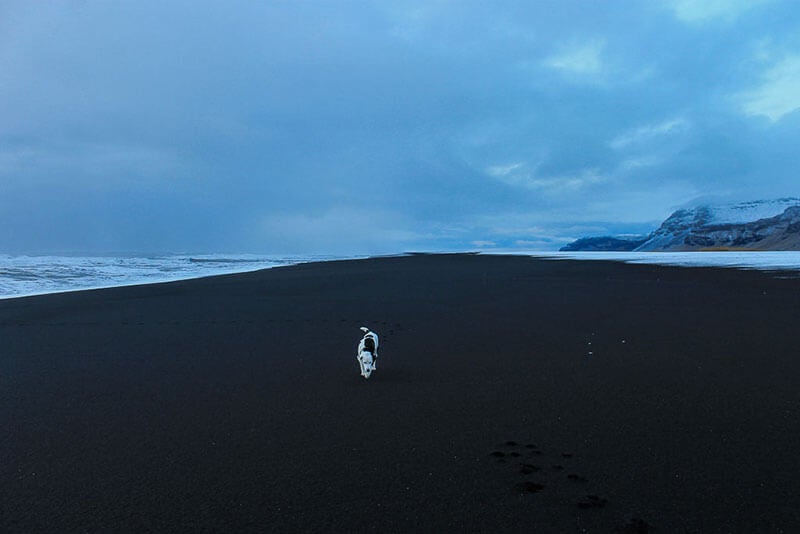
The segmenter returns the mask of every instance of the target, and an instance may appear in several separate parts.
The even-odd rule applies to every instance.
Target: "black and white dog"
[[[371,374],[376,368],[376,363],[378,356],[378,349],[379,343],[377,334],[373,332],[368,328],[362,326],[360,329],[365,333],[358,345],[357,357],[361,370],[361,375],[365,378],[369,378]]]

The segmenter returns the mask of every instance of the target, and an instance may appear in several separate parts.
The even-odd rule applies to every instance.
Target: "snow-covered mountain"
[[[704,205],[676,211],[641,243],[636,246],[635,251],[682,251],[720,249],[766,250],[800,250],[800,198],[782,198],[773,200],[764,200],[722,205]],[[579,240],[566,246],[561,250],[596,250],[583,247],[598,239],[609,240],[605,237]]]
[[[635,250],[641,251],[671,251],[694,250],[714,248],[730,248],[764,250],[800,250],[800,198],[785,198],[776,200],[747,202],[735,204],[712,206],[699,206],[695,208],[676,211]]]
[[[789,197],[770,200],[763,200],[717,205],[706,205],[696,208],[696,210],[705,212],[709,218],[706,224],[741,224],[774,217],[784,212],[787,208],[800,206],[800,198]]]

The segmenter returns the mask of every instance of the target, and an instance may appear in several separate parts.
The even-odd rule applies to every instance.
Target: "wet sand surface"
[[[232,276],[0,301],[0,532],[243,531],[790,532],[800,531],[800,280],[775,278],[771,273],[475,255],[420,255],[298,265]],[[354,352],[364,324],[382,336],[378,369],[368,381],[360,377]]]

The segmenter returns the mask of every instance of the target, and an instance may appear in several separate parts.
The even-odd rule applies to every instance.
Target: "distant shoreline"
[[[2,294],[3,289],[10,291],[17,282],[6,272],[0,271],[0,300],[4,300],[79,291],[92,291],[112,288],[156,284],[243,273],[303,263],[341,261],[357,259],[411,256],[452,255],[518,255],[538,258],[571,259],[585,261],[616,261],[626,263],[646,263],[685,267],[713,267],[778,271],[800,271],[800,251],[761,251],[736,249],[679,252],[556,252],[505,250],[488,250],[476,251],[430,252],[406,252],[389,255],[350,257],[340,257],[298,256],[289,261],[285,256],[270,260],[237,259],[227,260],[186,257],[179,257],[189,263],[209,270],[205,272],[192,272],[181,277],[172,273],[129,279],[120,271],[124,281],[120,282],[91,283],[84,286],[72,287],[51,287],[59,281],[43,279],[41,283],[51,285],[40,289],[25,281],[33,289],[22,292]],[[68,257],[69,263],[80,270],[82,257]],[[97,263],[98,257],[86,257],[87,262]],[[44,262],[38,269],[45,270],[52,267]],[[213,267],[222,264],[229,266],[215,271]],[[61,257],[49,257],[53,261],[58,261]],[[108,262],[114,262],[116,258],[110,258]],[[134,261],[140,258],[125,258]]]

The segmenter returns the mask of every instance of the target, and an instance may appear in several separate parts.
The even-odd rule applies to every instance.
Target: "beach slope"
[[[645,532],[788,532],[800,530],[800,360],[796,344],[800,323],[800,280],[778,278],[771,273],[475,255],[418,255],[308,264],[206,279],[0,301],[0,532],[225,531],[366,531]],[[382,336],[378,369],[368,381],[359,376],[354,352],[364,324]]]

